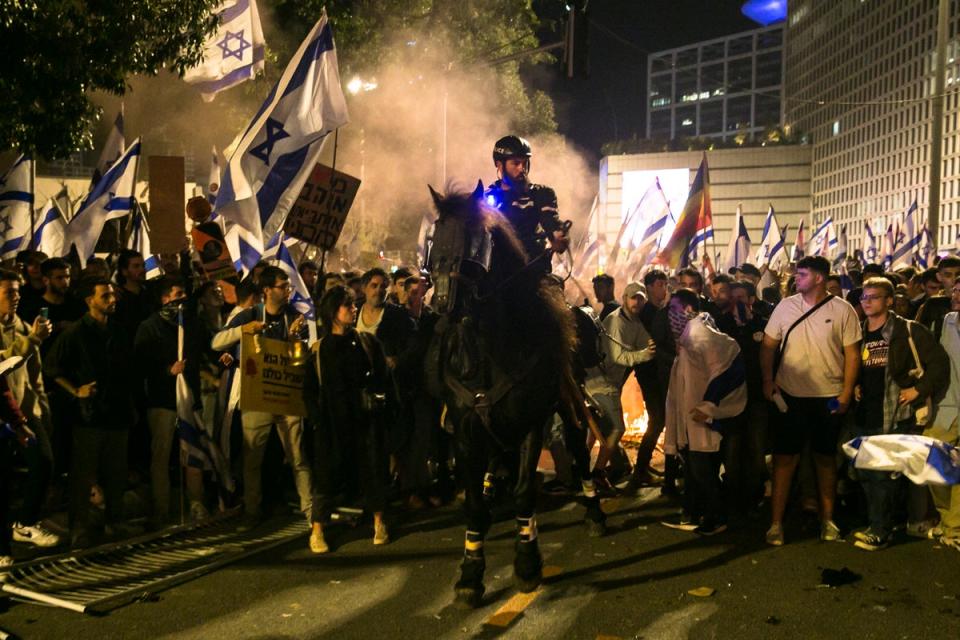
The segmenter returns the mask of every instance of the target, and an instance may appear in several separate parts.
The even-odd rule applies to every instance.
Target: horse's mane
[[[434,198],[440,216],[464,217],[468,228],[484,229],[490,233],[493,247],[490,273],[485,288],[490,298],[476,309],[477,315],[489,329],[492,336],[491,347],[495,352],[494,357],[502,362],[509,362],[528,357],[532,349],[541,354],[556,359],[559,366],[569,367],[569,354],[576,348],[577,340],[574,320],[559,288],[542,283],[542,270],[534,266],[528,268],[529,258],[511,223],[496,209],[486,204],[477,191],[449,190],[446,196]]]

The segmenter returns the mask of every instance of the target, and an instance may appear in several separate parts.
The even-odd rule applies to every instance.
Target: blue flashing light
[[[763,26],[767,26],[778,22],[785,21],[787,17],[787,0],[748,0],[741,6],[741,12],[747,17]]]
[[[486,202],[489,206],[493,207],[497,207],[498,203],[496,197],[492,194],[490,194],[486,196]]]

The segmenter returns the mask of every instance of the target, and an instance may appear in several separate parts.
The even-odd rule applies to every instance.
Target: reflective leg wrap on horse
[[[528,517],[517,517],[518,535],[514,565],[515,577],[517,581],[519,590],[523,592],[530,592],[536,589],[542,583],[542,569],[543,565],[537,541],[537,532],[536,517],[532,515]]]
[[[483,579],[485,570],[484,541],[484,533],[468,530],[465,537],[464,556],[460,567],[461,575],[455,586],[456,599],[460,603],[469,607],[478,607],[481,601],[485,590]]]

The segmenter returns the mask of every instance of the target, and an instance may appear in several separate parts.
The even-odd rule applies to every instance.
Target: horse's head
[[[430,186],[430,192],[438,213],[427,255],[426,265],[432,276],[435,286],[432,307],[440,313],[450,313],[467,297],[481,288],[481,283],[495,269],[506,267],[512,262],[522,265],[525,259],[522,249],[507,222],[500,213],[484,202],[482,183],[478,182],[474,192],[451,192],[443,196]],[[500,257],[504,250],[511,254],[517,254],[517,259],[511,261]]]

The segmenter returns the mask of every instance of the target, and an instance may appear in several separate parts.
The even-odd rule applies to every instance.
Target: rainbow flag
[[[691,187],[687,201],[677,221],[673,234],[654,259],[652,261],[676,270],[687,255],[692,240],[698,239],[702,242],[712,234],[712,217],[709,190],[709,182],[707,161],[705,153]]]

